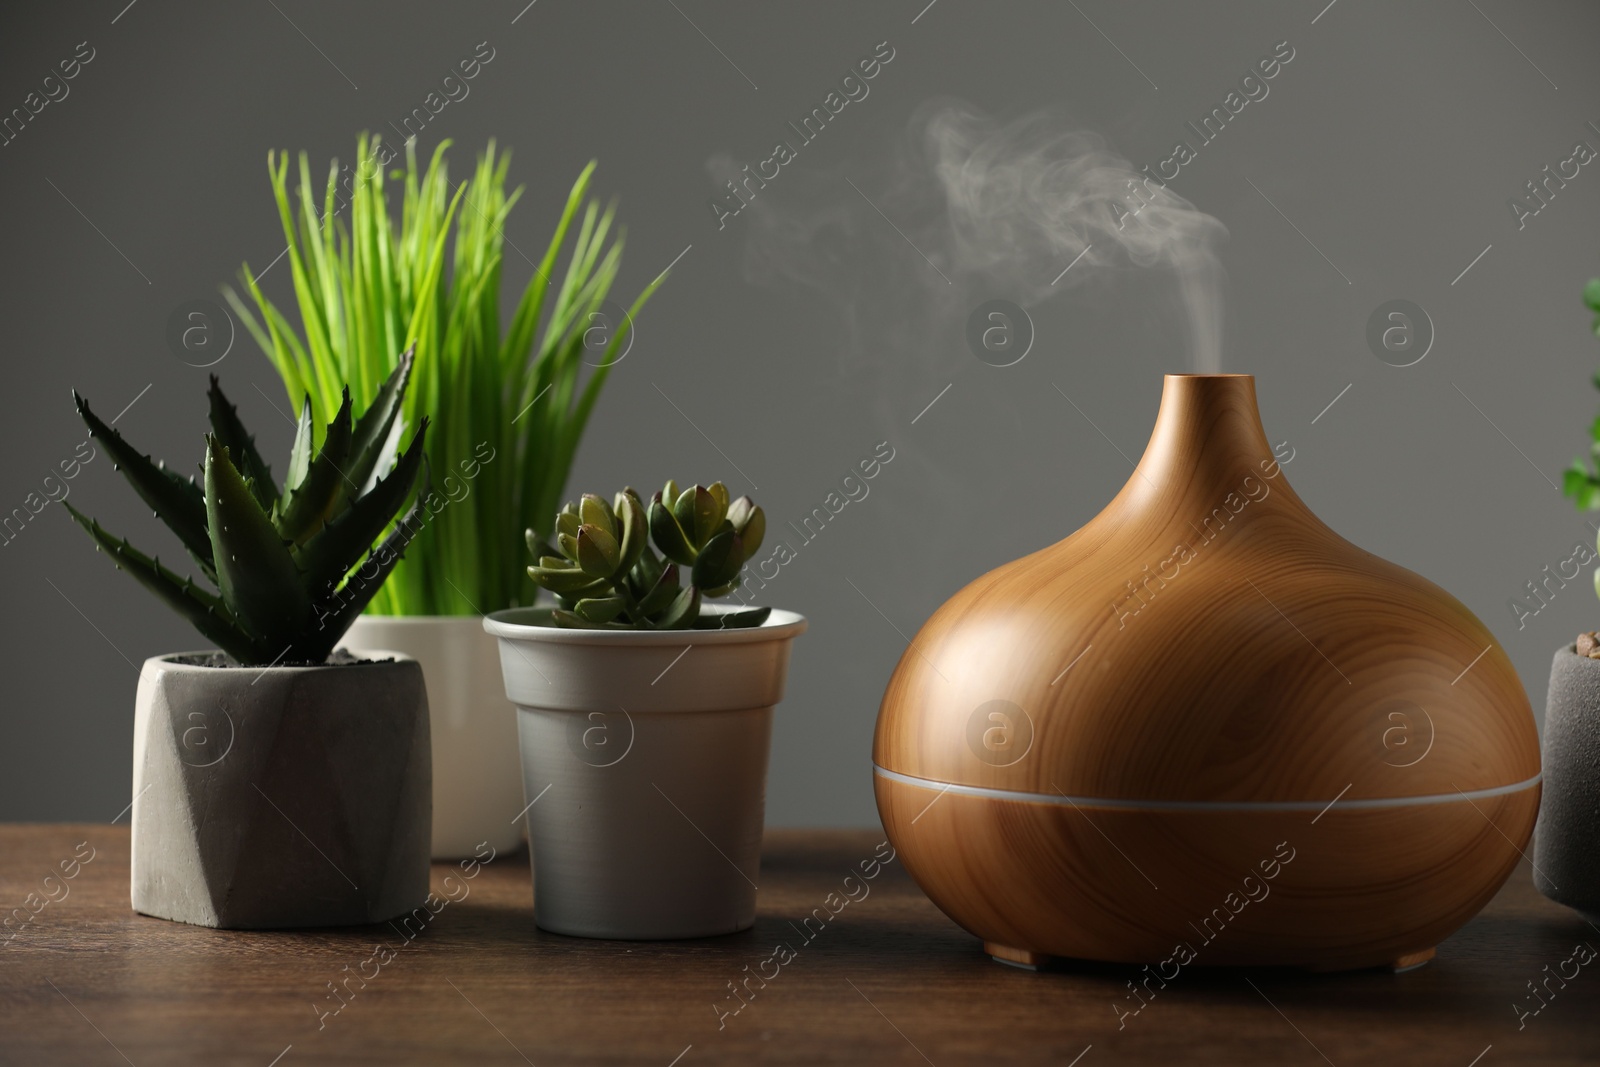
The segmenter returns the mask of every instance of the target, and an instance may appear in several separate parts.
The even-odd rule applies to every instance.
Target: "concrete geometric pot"
[[[516,728],[500,679],[497,641],[484,631],[480,616],[386,616],[364,614],[358,617],[339,645],[352,651],[394,650],[416,659],[423,669],[430,715],[433,786],[432,856],[438,860],[472,856],[484,840],[499,853],[515,850],[521,843],[521,822],[513,817],[523,805]]]
[[[205,665],[216,653],[190,653],[148,659],[141,672],[136,705],[132,834],[132,905],[140,913],[204,926],[249,929],[365,924],[397,917],[421,905],[428,894],[431,793],[428,709],[421,668],[411,659],[384,652],[385,660],[305,667],[244,668]]]
[[[576,936],[622,939],[671,939],[710,936],[746,929],[754,923],[772,712],[782,695],[792,640],[806,628],[806,620],[793,612],[773,611],[763,626],[740,629],[652,631],[565,629],[549,625],[549,607],[493,612],[483,626],[498,638],[506,694],[516,704],[534,884],[534,922],[544,930]]]
[[[1535,884],[1544,895],[1600,921],[1600,661],[1578,655],[1571,644],[1555,652],[1549,686],[1543,741],[1544,791],[1536,829],[1533,862]]]

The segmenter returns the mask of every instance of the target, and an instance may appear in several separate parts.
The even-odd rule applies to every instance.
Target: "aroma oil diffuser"
[[[1454,598],[1424,578],[1349,544],[1316,518],[1288,485],[1261,425],[1250,375],[1168,375],[1153,436],[1133,476],[1105,510],[1069,538],[978,578],[936,611],[901,658],[882,701],[874,747],[876,801],[889,837],[915,880],[936,904],[1001,960],[1031,967],[1052,956],[1162,965],[1289,965],[1323,970],[1419,964],[1491,898],[1513,869],[1533,827],[1539,800],[1539,746],[1529,703],[1506,655],[1482,623]]]

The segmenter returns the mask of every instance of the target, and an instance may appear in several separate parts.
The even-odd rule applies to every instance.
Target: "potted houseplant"
[[[1600,636],[1590,631],[1556,651],[1550,679],[1543,736],[1543,797],[1535,832],[1534,877],[1537,887],[1547,896],[1600,922],[1600,743]],[[1600,510],[1600,421],[1592,424],[1589,460],[1576,459],[1564,474],[1564,491],[1580,510]],[[1600,337],[1600,277],[1587,282],[1582,299],[1596,315],[1591,328]],[[1592,563],[1597,557],[1580,541],[1567,563]],[[1600,594],[1600,572],[1595,572],[1596,590]],[[1593,383],[1600,389],[1599,373]]]
[[[772,711],[782,696],[791,643],[807,626],[799,614],[760,608],[710,606],[703,601],[731,593],[764,534],[765,515],[745,497],[731,502],[722,483],[683,489],[670,482],[646,504],[629,488],[608,503],[593,494],[561,509],[552,546],[530,528],[525,538],[538,560],[528,570],[536,584],[556,595],[557,605],[491,612],[483,626],[498,639],[506,694],[516,706],[534,878],[535,922],[548,931],[588,937],[643,939],[699,937],[746,929],[754,919]]]
[[[607,300],[621,263],[622,239],[613,235],[614,213],[588,198],[594,163],[580,173],[538,263],[515,251],[532,273],[503,329],[500,292],[508,218],[521,190],[506,191],[509,156],[490,143],[469,179],[458,184],[448,174],[443,141],[423,168],[411,140],[405,144],[401,203],[393,217],[384,177],[400,151],[378,138],[361,137],[354,166],[331,167],[324,187],[314,186],[304,153],[292,183],[288,155],[269,154],[270,178],[288,247],[286,261],[299,311],[299,334],[245,266],[243,294],[226,291],[233,308],[277,369],[292,400],[308,395],[318,417],[327,418],[339,404],[339,383],[347,381],[358,402],[369,400],[405,344],[416,346],[416,375],[403,412],[412,422],[423,411],[437,420],[428,455],[440,492],[429,525],[344,639],[350,649],[396,648],[420,660],[426,676],[433,719],[434,819],[432,850],[436,857],[470,856],[480,841],[504,850],[518,845],[520,794],[515,732],[496,678],[497,652],[481,625],[482,613],[535,602],[536,590],[523,573],[520,530],[530,526],[547,537],[579,440],[609,370],[626,352],[632,317],[662,278],[648,284],[627,313]],[[570,246],[564,272],[556,262]],[[445,248],[453,228],[453,257]]]
[[[146,659],[137,690],[132,818],[132,905],[144,914],[201,925],[239,929],[371,923],[410,912],[428,897],[431,796],[428,710],[421,669],[413,659],[393,653],[330,655],[345,628],[380,587],[420,524],[427,495],[374,547],[410,495],[424,461],[425,418],[396,460],[403,420],[399,412],[412,362],[407,354],[358,419],[347,393],[318,445],[311,406],[303,407],[282,491],[213,376],[202,485],[176,474],[129,445],[74,392],[78,413],[144,502],[171,529],[215,593],[177,574],[68,505],[71,514],[113,562],[190,621],[218,649]]]

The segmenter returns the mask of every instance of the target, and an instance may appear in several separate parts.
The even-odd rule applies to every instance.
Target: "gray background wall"
[[[529,188],[506,233],[522,249],[541,246],[566,185],[587,158],[600,157],[599,190],[619,196],[630,236],[621,291],[632,292],[689,248],[638,324],[637,344],[608,387],[576,466],[573,488],[720,478],[763,503],[774,525],[805,515],[881,440],[897,458],[769,587],[770,600],[811,617],[775,734],[768,817],[773,824],[873,823],[868,754],[877,701],[906,638],[947,595],[984,570],[1072,532],[1116,492],[1149,432],[1163,372],[1186,369],[1180,329],[1156,280],[1136,275],[1032,305],[1037,343],[1021,364],[997,369],[974,359],[961,337],[967,311],[988,293],[963,285],[932,299],[898,285],[922,268],[897,236],[868,230],[858,197],[886,194],[889,159],[919,104],[948,95],[1003,117],[1057,106],[1139,164],[1156,161],[1278,41],[1289,40],[1296,59],[1172,185],[1231,230],[1225,369],[1256,374],[1268,435],[1297,449],[1288,473],[1299,493],[1341,534],[1450,588],[1496,631],[1540,710],[1552,649],[1600,621],[1585,575],[1520,627],[1507,601],[1592,534],[1551,484],[1584,444],[1599,398],[1587,382],[1600,354],[1577,293],[1593,273],[1600,170],[1591,164],[1520,232],[1505,201],[1581,140],[1600,148],[1599,9],[1587,2],[1300,0],[1294,3],[871,3],[742,4],[718,1],[313,4],[298,0],[221,5],[102,0],[8,9],[0,19],[0,108],[11,109],[84,40],[96,57],[0,156],[0,322],[5,323],[0,512],[19,505],[84,437],[67,397],[74,385],[109,413],[140,396],[119,425],[148,449],[174,460],[198,454],[205,373],[176,359],[163,338],[168,312],[282,251],[263,166],[270,146],[350,159],[357,130],[388,130],[484,40],[496,57],[420,139],[454,138],[457,174],[490,135],[514,149],[513,179]],[[110,820],[128,802],[134,663],[198,640],[95,553],[53,504],[1,551],[0,819]],[[756,203],[803,217],[835,207],[859,220],[856,240],[824,249],[853,280],[846,288],[797,284],[751,253],[748,216],[715,225],[707,163],[721,153],[753,163],[881,40],[896,58]],[[282,392],[267,362],[243,336],[217,370],[272,455],[288,447]],[[1438,331],[1427,358],[1405,369],[1381,363],[1363,339],[1369,313],[1393,297],[1420,303]],[[71,482],[71,499],[140,542],[163,543],[104,458]],[[736,471],[657,390],[659,386],[739,465]],[[520,286],[529,268],[512,255],[506,273]],[[286,297],[282,265],[267,280]]]

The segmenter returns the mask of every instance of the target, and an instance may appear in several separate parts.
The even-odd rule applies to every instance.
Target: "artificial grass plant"
[[[404,170],[389,173],[402,187],[400,218],[392,219],[384,169],[396,153],[376,137],[360,136],[356,168],[331,166],[319,198],[305,153],[298,157],[298,183],[291,189],[288,153],[268,153],[269,172],[283,230],[301,328],[298,333],[245,264],[241,275],[248,298],[226,288],[229,302],[276,368],[294,406],[308,398],[319,421],[333,417],[346,382],[358,405],[370,402],[401,353],[414,346],[415,368],[402,413],[406,426],[433,419],[427,449],[440,506],[368,608],[374,614],[473,615],[533,602],[535,590],[525,573],[523,530],[549,536],[579,440],[629,328],[615,323],[602,353],[584,347],[620,267],[623,238],[613,231],[614,205],[603,209],[588,194],[595,163],[586,166],[571,189],[550,241],[502,330],[500,295],[507,218],[523,190],[505,191],[510,158],[490,141],[470,179],[457,185],[449,177],[443,141],[422,169],[412,140],[406,143]],[[630,321],[666,273],[645,286],[628,311]],[[576,222],[563,272],[555,271]]]

